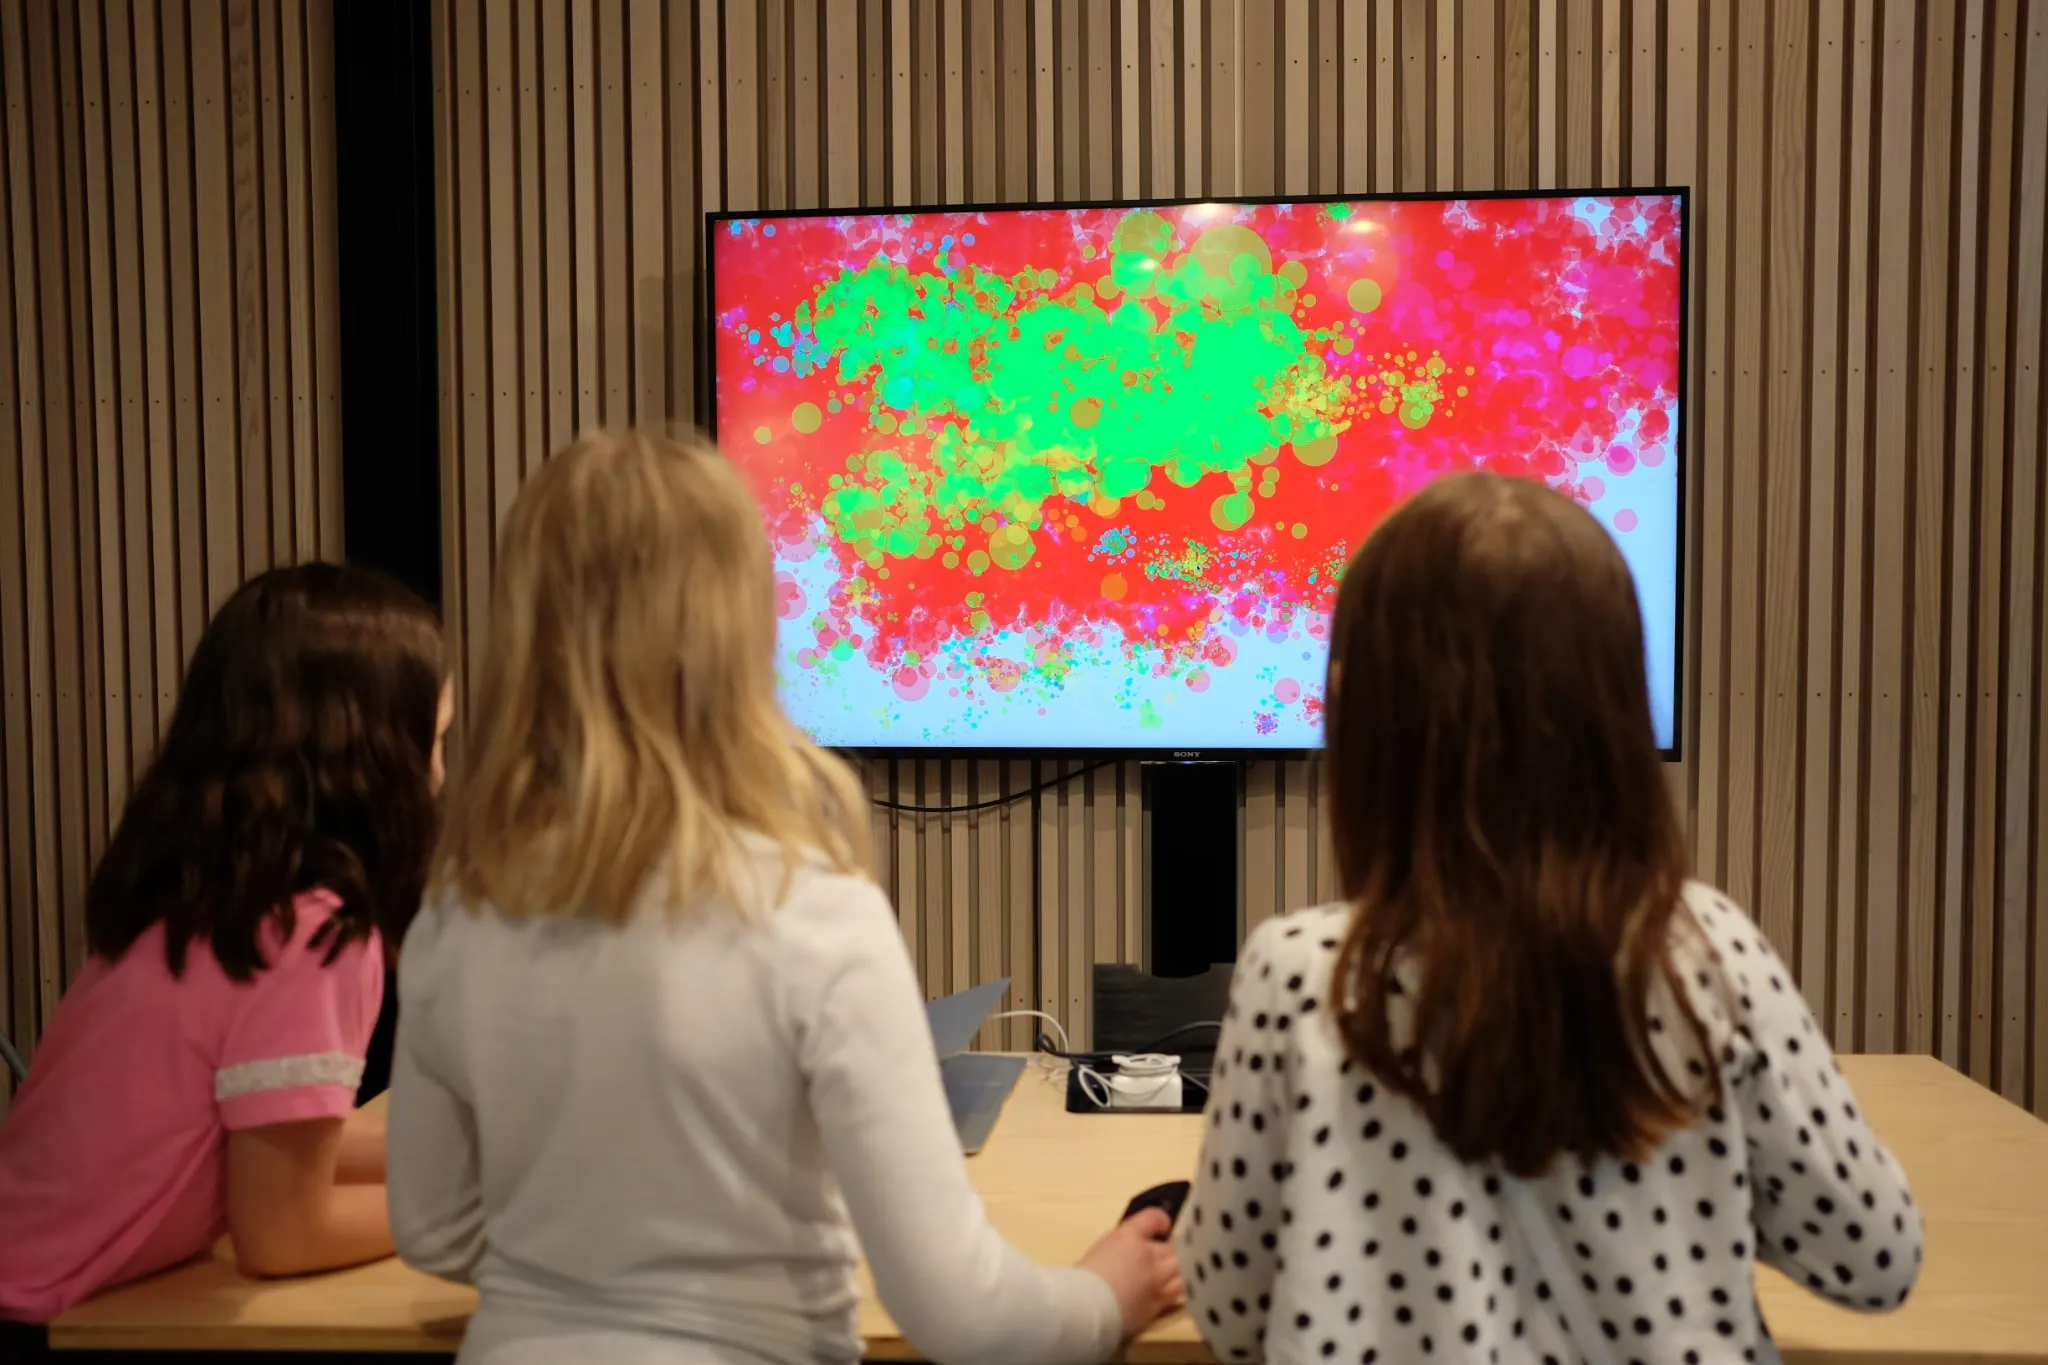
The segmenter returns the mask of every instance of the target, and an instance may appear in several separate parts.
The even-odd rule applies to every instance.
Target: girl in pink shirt
[[[0,1138],[0,1319],[43,1324],[94,1292],[192,1258],[228,1232],[245,1273],[287,1276],[389,1255],[382,1122],[354,1112],[354,1097],[380,1001],[387,954],[415,912],[437,827],[435,800],[449,710],[442,636],[431,610],[402,587],[356,569],[313,563],[255,577],[222,607],[199,642],[160,750],[135,787],[88,889],[84,916],[92,957],[59,1006]]]

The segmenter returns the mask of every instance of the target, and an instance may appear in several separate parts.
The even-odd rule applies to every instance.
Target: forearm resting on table
[[[253,1128],[230,1133],[227,1170],[228,1222],[239,1268],[246,1274],[265,1277],[300,1274],[358,1264],[388,1256],[394,1250],[383,1183],[337,1184],[346,1121],[336,1118]]]
[[[386,1162],[388,1123],[382,1111],[358,1108],[344,1120],[341,1142],[336,1158],[335,1181],[340,1184],[384,1184],[386,1177]]]

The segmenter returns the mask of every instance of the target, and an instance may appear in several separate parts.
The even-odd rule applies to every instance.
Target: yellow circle
[[[1354,310],[1361,313],[1371,313],[1380,305],[1383,296],[1381,286],[1375,281],[1369,278],[1362,278],[1352,282],[1347,291],[1347,301]]]
[[[1315,467],[1327,464],[1334,457],[1337,447],[1337,438],[1333,433],[1305,441],[1297,441],[1292,445],[1296,460],[1304,466]]]
[[[807,401],[798,404],[791,412],[791,425],[799,433],[808,434],[816,432],[822,424],[822,412],[816,404]]]
[[[767,425],[756,426],[753,436],[757,443],[766,444],[771,441],[773,433]]]

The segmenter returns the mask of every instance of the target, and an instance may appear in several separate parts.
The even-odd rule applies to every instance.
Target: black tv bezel
[[[1659,750],[1667,763],[1683,762],[1686,711],[1686,621],[1692,583],[1689,561],[1688,494],[1690,468],[1691,186],[1631,186],[1547,189],[1500,189],[1461,192],[1417,191],[1328,195],[1200,196],[1193,197],[921,204],[707,211],[704,216],[702,272],[705,304],[697,319],[697,342],[701,358],[703,425],[714,442],[718,439],[715,230],[726,222],[926,214],[979,214],[1134,209],[1173,209],[1207,205],[1234,207],[1430,202],[1641,197],[1676,197],[1679,217],[1679,289],[1677,363],[1678,420],[1673,448],[1678,483],[1676,503],[1677,610],[1674,635],[1672,742]],[[1244,747],[1182,748],[1117,745],[1028,748],[936,745],[834,746],[838,752],[869,760],[1010,761],[1076,758],[1117,759],[1142,762],[1279,761],[1304,759],[1321,749]]]

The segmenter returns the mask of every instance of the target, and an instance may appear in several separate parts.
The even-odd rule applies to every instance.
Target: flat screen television
[[[1541,480],[1578,498],[1613,533],[1634,573],[1646,628],[1646,661],[1659,744],[1676,754],[1682,554],[1681,402],[1686,196],[1665,191],[712,215],[709,227],[713,425],[722,447],[751,480],[770,525],[779,597],[780,685],[791,716],[822,744],[864,752],[1088,752],[1193,757],[1299,752],[1320,746],[1329,620],[1341,568],[1368,532],[1404,496],[1445,472],[1478,469]]]

